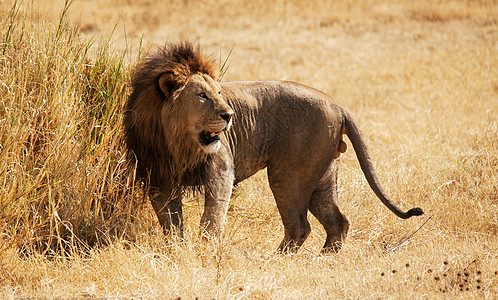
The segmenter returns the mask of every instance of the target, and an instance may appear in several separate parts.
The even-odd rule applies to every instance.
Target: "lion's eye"
[[[208,99],[207,95],[205,93],[201,93],[197,95],[201,98],[201,99],[206,100]]]
[[[221,91],[219,91],[218,94],[221,95]]]

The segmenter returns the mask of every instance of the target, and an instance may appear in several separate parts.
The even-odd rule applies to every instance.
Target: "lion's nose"
[[[222,113],[224,114],[220,114],[220,117],[228,123],[228,121],[229,123],[233,115],[233,113]]]

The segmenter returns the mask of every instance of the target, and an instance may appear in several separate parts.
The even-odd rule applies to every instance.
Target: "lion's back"
[[[235,155],[235,162],[238,166],[238,180],[243,180],[259,170],[267,166],[268,161],[275,157],[286,155],[291,156],[301,155],[318,150],[332,153],[331,149],[340,134],[343,119],[341,109],[334,103],[332,98],[325,94],[314,89],[297,83],[282,81],[245,81],[243,82],[228,82],[222,84],[223,93],[235,112],[233,127],[229,135]]]

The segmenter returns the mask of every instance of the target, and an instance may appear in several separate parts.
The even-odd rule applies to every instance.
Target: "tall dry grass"
[[[259,298],[494,298],[498,293],[498,82],[497,1],[320,1],[134,1],[114,0],[104,3],[92,0],[72,2],[44,0],[2,3],[0,55],[0,294],[2,298]],[[225,58],[233,47],[225,80],[252,79],[293,79],[328,92],[355,113],[366,136],[381,180],[389,194],[403,207],[422,206],[427,216],[401,221],[387,211],[369,189],[351,150],[342,155],[339,187],[341,208],[353,224],[343,250],[335,256],[320,256],[319,251],[325,236],[317,221],[310,216],[312,232],[299,254],[282,256],[273,253],[283,235],[283,228],[263,171],[239,186],[232,199],[223,241],[204,243],[197,236],[203,200],[195,196],[185,200],[186,240],[163,236],[141,188],[133,183],[133,170],[124,159],[120,129],[121,107],[127,95],[127,76],[140,51],[140,40],[147,46],[185,38],[201,42],[208,51]]]
[[[127,224],[133,223],[131,211],[139,207],[142,200],[136,196],[131,168],[127,168],[121,141],[121,109],[126,93],[126,73],[122,54],[112,51],[106,43],[98,49],[92,50],[92,42],[81,41],[77,27],[69,27],[66,15],[68,4],[64,7],[58,22],[54,24],[43,22],[32,23],[27,15],[32,11],[22,11],[19,3],[15,3],[10,10],[4,11],[2,18],[1,68],[0,141],[1,160],[0,167],[1,185],[0,198],[1,208],[2,248],[18,247],[23,251],[38,250],[48,254],[61,255],[75,247],[90,247],[97,242],[105,242],[109,235],[127,235],[131,229]]]

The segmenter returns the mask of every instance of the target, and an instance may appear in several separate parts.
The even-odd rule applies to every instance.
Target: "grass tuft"
[[[93,45],[80,39],[79,32],[67,22],[67,12],[72,1],[66,1],[56,27],[44,21],[36,24],[28,22],[26,12],[20,12],[19,3],[15,2],[8,17],[0,23],[0,31],[5,33],[3,42],[0,46],[1,57],[0,116],[0,185],[0,216],[5,234],[2,247],[7,248],[13,245],[29,252],[35,249],[50,255],[66,255],[74,249],[85,249],[106,242],[109,236],[132,237],[131,229],[134,219],[132,210],[143,202],[133,183],[133,170],[125,162],[121,132],[121,113],[126,93],[127,73],[123,62],[125,54],[114,54],[107,42],[92,54]]]

